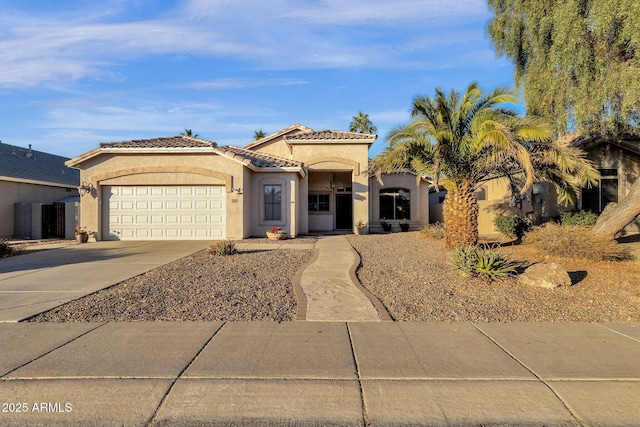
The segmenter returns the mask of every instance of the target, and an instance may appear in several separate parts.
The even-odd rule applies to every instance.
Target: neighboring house
[[[560,213],[557,201],[557,197],[553,186],[545,182],[535,184],[533,188],[524,194],[513,196],[506,179],[494,179],[482,185],[475,193],[479,205],[478,224],[478,234],[485,236],[498,234],[494,227],[493,220],[501,214],[517,215],[528,219],[534,224],[541,224],[552,218],[558,217]],[[442,207],[447,190],[434,191],[433,188],[429,196],[430,222],[443,222]]]
[[[67,212],[67,221],[61,221],[65,232],[61,235],[60,227],[56,230],[50,227],[51,223],[48,216],[51,212],[47,208],[58,202],[69,202],[68,197],[78,196],[79,175],[78,171],[65,166],[66,158],[34,150],[29,145],[28,149],[0,143],[0,237],[7,238],[15,237],[19,238],[72,237],[76,212]],[[64,208],[52,210],[59,213]]]
[[[622,200],[628,193],[630,188],[640,176],[640,137],[629,137],[621,139],[598,137],[594,138],[574,140],[573,144],[582,148],[600,173],[601,177],[598,186],[582,189],[577,204],[577,208],[592,211],[599,214],[608,203]],[[496,234],[493,224],[493,219],[500,214],[516,214],[529,219],[535,224],[541,224],[553,218],[558,218],[561,212],[569,209],[558,205],[556,192],[553,185],[545,182],[536,184],[533,189],[521,196],[513,196],[505,180],[494,180],[482,186],[476,193],[479,204],[479,234],[484,235]],[[430,192],[430,222],[442,221],[442,204],[446,191],[434,192]],[[624,228],[623,233],[640,233],[640,217]]]
[[[618,139],[606,137],[597,137],[574,142],[587,152],[587,156],[599,171],[601,178],[598,185],[592,188],[583,188],[578,206],[583,209],[601,213],[607,203],[620,201],[626,197],[631,187],[640,176],[640,137],[635,136]],[[635,233],[640,232],[640,217],[636,219],[624,229],[622,233]]]
[[[81,180],[91,184],[91,191],[82,197],[81,222],[93,232],[98,240],[161,239],[239,239],[251,236],[264,236],[265,230],[279,226],[293,237],[315,231],[354,230],[354,222],[365,221],[375,230],[383,215],[394,215],[392,222],[409,221],[414,229],[428,222],[428,195],[426,185],[419,185],[413,175],[383,176],[385,186],[381,186],[368,175],[368,151],[377,136],[352,132],[318,131],[296,124],[243,147],[217,147],[214,142],[184,136],[99,144],[98,148],[81,155],[67,162],[68,166],[80,169]]]

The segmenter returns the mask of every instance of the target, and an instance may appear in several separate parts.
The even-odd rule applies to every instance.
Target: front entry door
[[[353,229],[352,206],[352,194],[336,194],[336,229]]]

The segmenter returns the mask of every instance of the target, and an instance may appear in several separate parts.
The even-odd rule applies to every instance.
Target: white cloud
[[[179,87],[195,89],[243,89],[270,86],[289,86],[309,84],[309,81],[298,79],[270,79],[262,80],[239,78],[222,78],[206,81],[200,81],[181,85]]]
[[[254,68],[279,70],[294,69],[415,67],[414,56],[436,47],[467,42],[470,36],[463,31],[442,34],[436,28],[444,23],[463,22],[469,19],[485,19],[487,12],[483,0],[459,0],[453,3],[434,0],[351,0],[347,2],[335,0],[307,1],[279,0],[237,0],[229,1],[192,0],[179,3],[176,9],[158,16],[149,15],[137,21],[117,14],[124,9],[124,2],[111,0],[99,8],[94,5],[89,9],[76,11],[69,16],[52,12],[47,15],[29,15],[24,11],[7,11],[8,16],[17,16],[22,19],[1,19],[5,26],[0,43],[0,86],[11,87],[93,78],[112,78],[119,64],[141,60],[152,55],[184,55],[224,59],[240,59]]]

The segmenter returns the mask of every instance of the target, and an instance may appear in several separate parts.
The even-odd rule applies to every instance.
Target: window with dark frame
[[[397,188],[381,189],[379,194],[380,212],[380,219],[397,220],[410,220],[410,191],[405,189]]]
[[[601,176],[598,185],[587,188],[582,188],[582,209],[592,211],[598,214],[602,212],[608,203],[618,202],[618,169],[598,169]]]
[[[308,197],[308,208],[309,212],[327,212],[330,210],[329,203],[330,198],[329,194],[310,194]]]
[[[264,185],[264,204],[265,220],[275,220],[273,221],[281,220],[282,189],[282,185]]]

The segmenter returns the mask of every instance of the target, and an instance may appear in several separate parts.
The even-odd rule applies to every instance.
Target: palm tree
[[[367,134],[377,134],[377,127],[373,125],[369,119],[368,114],[364,114],[363,112],[358,112],[358,114],[352,118],[349,128],[350,132],[355,132]]]
[[[445,247],[450,248],[476,245],[478,238],[478,203],[474,193],[483,183],[498,178],[507,178],[513,194],[526,192],[537,181],[548,181],[555,184],[559,202],[567,204],[575,201],[581,186],[594,182],[598,175],[582,151],[572,146],[569,140],[551,140],[551,127],[541,119],[530,116],[522,117],[502,104],[516,102],[515,91],[501,87],[486,95],[472,82],[463,95],[453,90],[447,96],[442,89],[436,89],[435,97],[426,96],[416,98],[413,103],[412,121],[391,131],[387,138],[389,146],[372,161],[372,169],[380,179],[381,173],[402,170],[410,171],[431,181],[431,185],[444,187],[447,191],[443,207],[445,227]]]
[[[254,140],[256,141],[261,139],[265,137],[266,135],[266,133],[261,129],[259,130],[254,132]]]
[[[181,133],[182,136],[186,136],[190,137],[197,138],[200,136],[197,134],[193,135],[191,129],[185,129],[185,131]]]

